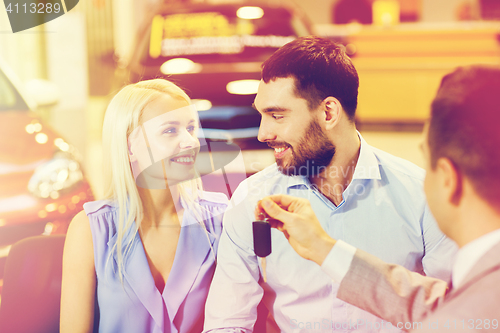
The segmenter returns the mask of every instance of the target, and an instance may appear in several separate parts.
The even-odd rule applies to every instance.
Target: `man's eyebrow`
[[[291,110],[283,107],[273,106],[267,107],[265,108],[261,111],[257,109],[254,103],[252,103],[252,107],[256,110],[261,113],[279,112],[286,112]]]
[[[263,110],[264,113],[275,112],[286,112],[291,110],[286,108],[275,106],[270,106],[272,107],[268,107]]]

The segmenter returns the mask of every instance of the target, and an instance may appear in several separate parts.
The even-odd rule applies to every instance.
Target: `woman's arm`
[[[61,308],[60,333],[73,332],[92,332],[93,328],[96,279],[92,236],[90,227],[89,220],[84,211],[80,211],[73,219],[69,226],[65,242],[63,257],[63,269],[61,299]]]

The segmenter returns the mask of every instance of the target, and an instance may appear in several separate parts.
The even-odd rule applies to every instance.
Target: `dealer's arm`
[[[386,263],[374,256],[355,248],[340,240],[332,239],[321,226],[310,205],[308,200],[285,195],[274,195],[264,198],[256,209],[256,219],[262,210],[270,217],[271,226],[283,232],[291,245],[299,255],[318,264],[332,279],[341,284],[336,297],[372,313],[396,325],[401,322],[412,322],[426,317],[443,299],[447,289],[447,283],[438,279],[425,277],[417,273],[412,272],[401,266]]]

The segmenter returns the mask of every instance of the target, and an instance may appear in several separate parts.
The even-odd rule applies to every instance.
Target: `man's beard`
[[[278,159],[277,163],[279,171],[284,174],[290,176],[300,175],[309,177],[317,175],[324,171],[331,161],[336,151],[335,147],[323,132],[317,120],[312,120],[310,123],[308,128],[296,147],[292,147],[288,144],[284,144],[290,147],[292,154],[291,160],[288,166],[283,166],[283,159]]]

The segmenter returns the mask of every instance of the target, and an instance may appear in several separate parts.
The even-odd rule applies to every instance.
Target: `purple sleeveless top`
[[[89,219],[93,240],[95,268],[97,279],[97,302],[99,309],[99,332],[135,333],[140,332],[201,332],[203,327],[204,306],[215,267],[214,255],[211,251],[211,246],[216,252],[222,228],[222,217],[227,205],[227,197],[222,193],[204,192],[200,204],[203,210],[203,221],[208,232],[208,238],[204,229],[191,211],[185,210],[177,248],[172,268],[162,294],[156,287],[139,234],[129,228],[123,237],[124,244],[133,237],[128,255],[125,259],[125,270],[122,284],[117,273],[117,264],[116,253],[112,250],[117,240],[117,231],[118,210],[113,201],[103,200],[85,203],[84,209]]]

